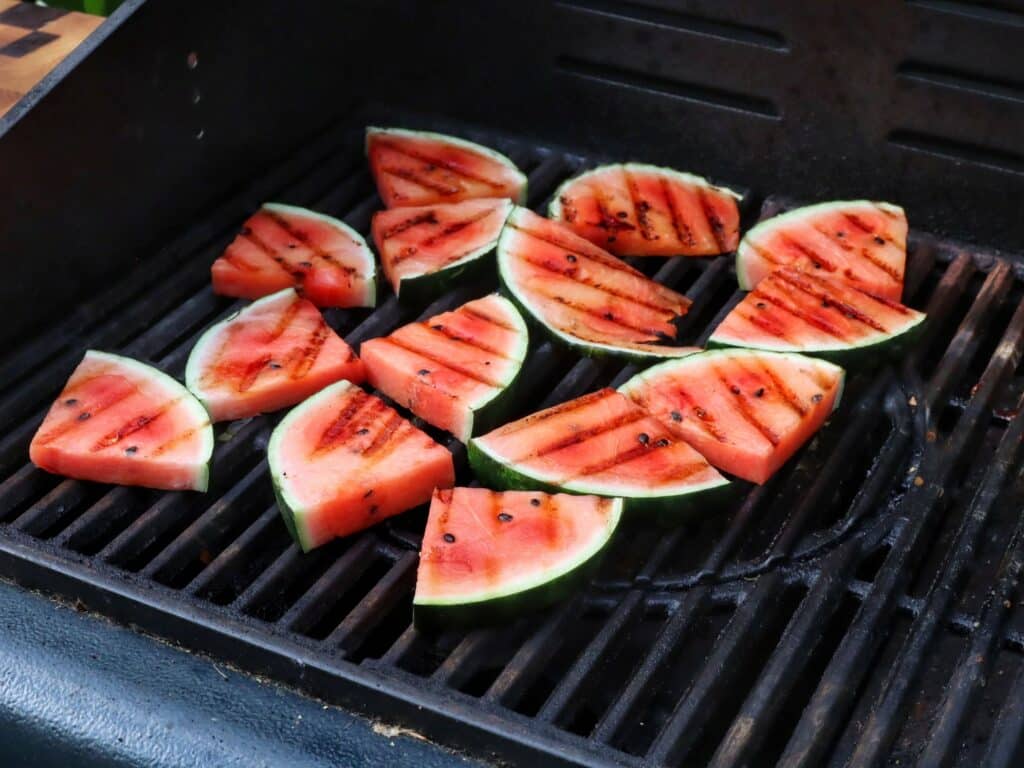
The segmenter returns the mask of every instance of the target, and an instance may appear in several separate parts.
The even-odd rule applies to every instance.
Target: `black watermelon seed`
[[[252,230],[250,227],[246,226],[241,229],[241,234],[245,236],[248,236],[252,234]]]
[[[820,402],[823,398],[823,394],[819,393],[817,393],[812,396],[812,401],[816,403]]]
[[[312,267],[312,263],[308,261],[303,261],[299,263],[300,266],[306,268],[310,268]]]
[[[650,442],[650,436],[645,433],[641,433],[636,437],[641,444],[646,445]]]
[[[70,398],[66,400],[65,401],[65,405],[70,406],[72,406],[78,403],[78,400],[75,398]]]
[[[656,446],[661,447],[666,447],[670,445],[670,441],[666,438],[661,438],[656,441]]]
[[[421,369],[418,371],[418,375],[423,376],[427,375],[431,372],[427,369]]]
[[[82,412],[77,417],[79,421],[83,421],[88,420],[91,416],[91,414],[87,412]]]
[[[604,318],[610,321],[614,320],[614,316],[612,312],[607,312],[605,313],[604,314]]]
[[[670,416],[673,421],[678,422],[682,422],[682,415],[677,411],[671,411]]]
[[[530,500],[530,504],[535,507],[539,507],[541,503],[539,498],[533,498]]]
[[[875,243],[879,245],[883,245],[885,242],[884,238],[880,236],[876,235],[874,238]]]
[[[731,385],[730,390],[733,394],[738,395],[739,395],[741,391],[739,387],[735,385]]]
[[[281,364],[274,361],[270,361],[268,364],[269,367],[273,369],[279,369],[282,367]]]
[[[450,533],[445,533],[443,536],[444,541],[448,543],[453,543],[456,541],[456,537]]]
[[[830,301],[826,298],[822,299],[821,303],[822,307],[826,308],[830,307]]]
[[[616,213],[619,218],[627,218],[629,214],[625,211],[620,211]]]
[[[297,244],[295,243],[288,243],[287,246],[289,249],[293,249],[297,247]]]
[[[376,513],[378,511],[379,507],[376,505],[372,505],[368,511],[369,514],[372,515]]]
[[[125,454],[129,455],[133,455],[134,454],[138,451],[138,447],[136,446],[130,446],[125,448]]]
[[[355,433],[358,435],[364,435],[369,433],[369,429],[364,427],[365,428],[361,428]],[[369,492],[372,493],[372,491]]]
[[[363,498],[368,498],[373,495],[374,492],[372,488],[364,493]]]
[[[444,328],[443,324],[435,324],[431,326],[431,328],[438,331],[442,331]]]
[[[512,514],[507,513],[503,512],[499,513],[497,517],[499,521],[504,522],[510,522],[513,518]]]
[[[577,261],[577,257],[573,254],[572,255],[571,253],[566,255],[566,260],[570,262],[570,263],[574,263]]]
[[[845,232],[841,231],[837,231],[836,234],[837,237],[841,238],[845,237]]]
[[[760,398],[764,396],[765,390],[763,387],[757,389],[754,393],[755,397]]]
[[[822,265],[818,262],[813,262],[813,265],[815,269],[821,269],[822,267]]]
[[[766,308],[766,304],[763,302],[757,302],[756,304],[756,308],[761,309],[762,309]]]

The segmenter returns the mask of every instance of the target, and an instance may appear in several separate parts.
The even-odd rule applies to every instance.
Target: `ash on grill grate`
[[[1020,403],[1024,378],[1018,370],[1024,334],[1020,269],[993,255],[912,232],[905,299],[930,313],[930,323],[913,353],[895,367],[850,376],[845,404],[824,431],[765,487],[752,487],[724,514],[668,532],[628,521],[590,589],[561,605],[499,628],[425,636],[409,625],[422,509],[304,556],[290,540],[274,506],[263,455],[275,415],[219,427],[211,492],[207,496],[106,487],[48,476],[27,464],[27,444],[44,410],[87,346],[136,355],[180,376],[189,350],[201,330],[239,306],[208,288],[208,266],[254,206],[270,198],[324,210],[365,233],[378,202],[362,156],[361,128],[340,124],[273,169],[139,269],[1,362],[0,426],[0,573],[81,600],[114,616],[340,702],[400,719],[443,738],[453,722],[485,735],[507,756],[554,762],[807,766],[902,759],[1010,766],[1024,720],[1024,640],[1017,582],[1021,565]],[[729,258],[633,260],[636,266],[693,299],[681,326],[681,343],[699,343],[740,298]],[[536,342],[527,363],[524,413],[624,379],[634,370],[611,361],[572,358],[546,342]],[[327,321],[353,344],[494,289],[485,282],[466,285],[418,313],[387,297],[376,310],[328,310]],[[539,209],[559,182],[595,161],[470,130],[468,136],[506,152],[530,174],[530,205]],[[428,428],[455,450],[461,477],[469,481],[462,446]],[[761,216],[787,208],[786,201],[769,199]]]

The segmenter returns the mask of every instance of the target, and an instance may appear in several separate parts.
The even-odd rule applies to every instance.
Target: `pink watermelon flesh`
[[[474,443],[494,460],[534,479],[575,492],[626,497],[690,492],[694,488],[722,485],[725,481],[700,454],[671,432],[659,421],[615,390],[604,389],[533,414],[475,439]]]
[[[202,406],[183,386],[159,370],[131,359],[89,350],[72,375],[32,440],[29,453],[33,464],[47,471],[83,480],[173,490],[207,490],[208,466],[213,447],[213,435],[208,416]]]
[[[428,501],[435,487],[452,487],[455,478],[451,454],[380,400],[345,380],[331,385],[292,410],[275,429],[268,448],[268,459],[281,510],[303,549],[307,551],[337,537],[346,536]]]
[[[455,310],[400,328],[389,336],[365,341],[360,348],[370,384],[429,423],[450,432],[463,441],[468,440],[474,429],[474,412],[495,399],[510,385],[520,370],[527,349],[527,331],[520,315],[507,299],[493,295],[468,303]]]
[[[898,303],[872,296],[836,278],[803,272],[792,268],[783,268],[772,273],[764,279],[732,310],[715,330],[710,339],[714,343],[787,351],[817,351],[840,350],[877,344],[909,330],[924,320],[924,314]]]
[[[603,166],[569,181],[558,190],[551,209],[552,218],[561,219],[579,235],[615,254],[635,256],[705,256],[734,251],[739,241],[739,213],[736,195],[729,190],[712,186],[703,178],[659,167],[639,164]]]
[[[678,331],[671,321],[684,316],[691,302],[684,296],[651,280],[622,261],[568,230],[565,225],[543,218],[525,208],[517,208],[509,218],[499,244],[499,267],[503,282],[514,297],[543,323],[559,335],[584,342],[612,347],[659,350],[651,342],[674,339]]]
[[[620,390],[652,414],[720,469],[758,484],[766,482],[823,424],[838,403],[844,380],[844,371],[831,363],[794,354],[738,349],[707,352],[653,367],[629,380]]]
[[[461,605],[484,602],[516,594],[552,581],[585,562],[604,547],[617,526],[621,504],[618,500],[593,496],[513,491],[501,493],[481,488],[456,488],[434,491],[421,549],[414,605]]]
[[[398,296],[402,280],[435,273],[491,251],[513,206],[508,199],[488,198],[452,203],[388,209],[374,213],[372,227],[373,238],[381,257],[383,271]]]
[[[211,267],[214,293],[241,298],[256,299],[293,286],[319,307],[358,307],[373,306],[375,302],[375,266],[372,253],[361,236],[342,222],[315,212],[295,207],[268,203],[246,221],[240,233]]]
[[[204,404],[215,422],[249,417],[298,403],[331,383],[344,378],[358,384],[366,378],[363,365],[352,350],[327,324],[318,309],[290,288],[256,302],[225,321],[214,326],[202,336],[190,356],[186,376],[188,387]]]
[[[834,277],[870,294],[895,302],[901,301],[906,257],[907,220],[902,209],[889,204],[866,201],[826,203],[793,210],[762,222],[746,233],[737,252],[737,272],[741,287],[750,290],[777,268],[792,266],[805,271]]]
[[[418,206],[457,202],[477,198],[508,198],[518,202],[525,194],[526,178],[507,157],[471,142],[439,134],[395,129],[367,128],[367,151],[371,170],[381,198],[387,207]]]

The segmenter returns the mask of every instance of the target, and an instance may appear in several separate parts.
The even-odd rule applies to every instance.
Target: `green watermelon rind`
[[[293,423],[309,410],[314,409],[339,392],[346,392],[359,386],[346,380],[341,380],[326,387],[293,408],[285,415],[274,429],[267,446],[267,462],[278,507],[288,531],[304,552],[309,552],[314,548],[303,521],[305,511],[302,505],[294,496],[290,490],[288,480],[279,468],[279,458],[281,446]]]
[[[201,464],[198,469],[196,477],[191,489],[200,492],[206,492],[209,486],[210,464],[215,444],[213,430],[209,414],[202,402],[180,382],[158,368],[128,357],[96,350],[88,350],[85,356],[101,359],[136,371],[139,375],[159,382],[176,395],[181,395],[183,403],[190,411],[194,411],[196,422],[206,422],[202,432],[204,445],[201,454]]]
[[[716,509],[733,495],[734,485],[724,478],[689,487],[667,494],[645,487],[639,487],[628,493],[625,488],[616,489],[615,493],[591,486],[572,482],[558,483],[542,478],[493,455],[475,438],[468,445],[468,458],[470,466],[483,486],[500,490],[519,490],[601,496],[608,498],[623,498],[625,513],[649,515],[659,522],[671,525],[690,521]]]
[[[453,598],[425,599],[417,595],[413,601],[413,621],[418,630],[441,631],[450,628],[489,624],[520,616],[524,611],[541,609],[565,598],[575,591],[599,562],[620,523],[624,506],[622,498],[616,498],[602,536],[595,539],[588,548],[554,567],[513,584],[465,597]]]
[[[649,364],[654,360],[677,359],[700,352],[700,348],[661,346],[652,343],[649,352],[627,347],[621,347],[601,342],[588,341],[564,332],[552,326],[546,322],[541,312],[532,308],[528,300],[517,292],[512,280],[507,276],[508,264],[507,246],[503,243],[511,230],[507,225],[503,230],[496,248],[500,291],[518,307],[521,312],[554,341],[581,355],[598,358],[613,357],[640,364]],[[508,218],[515,216],[515,209]]]
[[[901,355],[910,349],[925,327],[927,315],[920,312],[908,325],[901,329],[881,337],[875,337],[862,343],[840,344],[833,346],[808,346],[755,344],[736,339],[728,339],[712,334],[707,343],[708,349],[747,349],[766,352],[795,353],[825,360],[840,366],[866,366],[879,363]]]
[[[369,141],[373,135],[391,135],[406,138],[419,138],[452,144],[464,149],[482,154],[506,166],[516,174],[520,182],[520,191],[518,200],[514,201],[518,204],[524,204],[527,199],[528,178],[509,157],[489,147],[462,138],[435,132],[376,126],[367,126],[365,133],[365,153],[369,156]]]
[[[498,238],[438,270],[400,278],[394,292],[401,303],[416,306],[427,304],[454,289],[457,284],[463,284],[480,280],[494,273],[493,259],[488,258],[496,249]],[[509,199],[502,220],[502,227],[515,208],[515,204]]]
[[[554,220],[563,221],[563,213],[562,198],[567,190],[574,185],[595,175],[619,168],[632,173],[655,173],[667,176],[683,184],[692,185],[719,192],[729,195],[738,201],[742,201],[743,195],[729,188],[715,185],[702,176],[668,167],[644,163],[628,162],[630,163],[616,163],[601,165],[583,172],[564,181],[554,192],[548,207],[548,217]]]
[[[529,348],[529,330],[524,318],[514,303],[499,294],[494,294],[494,298],[500,302],[505,313],[504,319],[514,327],[516,332],[516,347],[502,352],[508,357],[518,361],[518,366],[506,377],[500,390],[471,405],[470,419],[471,425],[469,432],[470,437],[490,430],[504,423],[512,409],[518,404],[518,386],[521,382],[521,376]]]
[[[680,368],[703,364],[718,359],[735,359],[741,357],[756,357],[767,356],[794,359],[819,366],[837,375],[838,379],[836,394],[833,403],[832,412],[837,411],[844,392],[846,371],[841,366],[823,359],[793,352],[777,352],[746,348],[729,347],[704,351],[699,354],[653,366],[635,375],[620,386],[618,391],[633,400],[632,389],[667,372],[675,373]]]
[[[735,258],[735,269],[740,290],[750,291],[755,287],[747,273],[746,263],[749,255],[749,242],[754,238],[776,229],[781,226],[793,223],[824,212],[847,209],[856,206],[869,206],[883,208],[901,216],[905,216],[905,212],[900,206],[886,202],[861,199],[859,200],[830,201],[797,208],[763,220],[746,232],[737,248]]]
[[[288,214],[317,220],[340,231],[359,246],[359,251],[362,258],[362,265],[365,269],[366,293],[359,307],[371,308],[376,306],[377,300],[377,280],[376,259],[374,253],[362,235],[343,221],[329,215],[298,206],[273,202],[265,202],[260,208],[280,214]]]

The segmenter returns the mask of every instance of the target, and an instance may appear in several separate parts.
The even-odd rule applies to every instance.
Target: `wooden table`
[[[102,17],[10,0],[0,0],[0,117],[49,72],[103,21]]]

